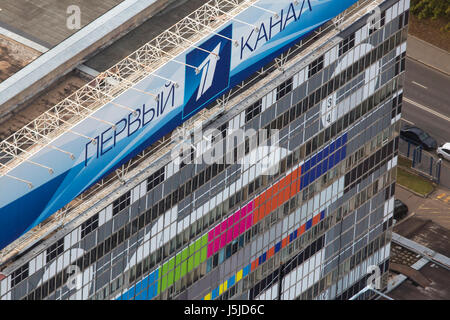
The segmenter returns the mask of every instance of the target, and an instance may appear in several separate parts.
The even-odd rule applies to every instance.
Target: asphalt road
[[[406,123],[420,127],[436,139],[439,145],[445,142],[450,142],[450,77],[413,60],[407,59],[404,89],[404,97],[402,111],[402,126]]]

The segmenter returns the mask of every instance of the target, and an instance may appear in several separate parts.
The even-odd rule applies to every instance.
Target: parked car
[[[450,143],[448,142],[442,145],[437,149],[437,153],[439,157],[448,160],[450,160]]]
[[[400,130],[400,138],[401,138],[415,145],[422,146],[426,151],[436,150],[437,146],[437,143],[435,139],[431,137],[431,136],[421,129],[417,127],[404,127],[404,128]]]
[[[405,204],[401,201],[397,199],[396,199],[394,203],[394,216],[393,214],[394,219],[399,220],[407,215],[408,211],[408,208],[406,204]]]

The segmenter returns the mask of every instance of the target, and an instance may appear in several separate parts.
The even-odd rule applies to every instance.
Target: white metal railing
[[[32,246],[40,239],[56,231],[69,221],[73,221],[78,218],[88,218],[86,210],[93,214],[102,208],[97,208],[98,203],[111,202],[120,194],[132,189],[143,180],[136,181],[144,175],[149,175],[160,168],[163,164],[158,164],[158,160],[171,151],[177,145],[167,136],[159,140],[111,174],[104,178],[45,221],[0,251],[0,265],[16,254]],[[72,100],[89,98],[93,105],[105,103],[109,101],[100,87],[105,86],[107,94],[111,95],[128,89],[132,78],[143,78],[143,74],[149,70],[138,58],[147,56],[147,44],[105,72],[101,73],[98,77],[79,90],[84,93],[81,95],[73,94],[53,108],[60,110],[67,99]],[[218,99],[216,105],[209,109],[204,109],[183,124],[184,128],[189,134],[193,132],[199,123],[204,125],[210,122],[226,111],[277,77],[282,71],[279,64],[275,63],[267,68],[263,68],[250,80],[239,85],[229,93]],[[383,0],[360,0],[337,17],[327,26],[322,28],[315,36],[301,42],[290,49],[283,59],[286,65],[291,65],[307,56],[312,50],[304,51],[305,47],[315,49],[332,45],[330,40],[344,28],[350,25],[367,13],[367,8],[378,6]],[[186,23],[191,26],[189,30],[198,32],[203,36],[204,32],[210,33],[212,27],[217,29],[217,25],[202,25],[193,21],[197,19],[203,22],[213,9],[209,4],[223,1],[213,0],[201,7],[169,29],[184,29],[177,25]],[[127,79],[121,83],[127,89],[111,87],[105,79],[112,76],[119,79]],[[249,1],[245,4],[231,12],[241,11],[248,7]],[[226,1],[228,4],[233,3],[238,6],[242,1]],[[28,125],[45,120],[39,117]],[[224,15],[218,15],[213,19],[222,20]],[[272,73],[262,79],[258,75]],[[50,130],[47,136],[53,136],[54,132]],[[128,181],[127,186],[123,185],[123,181]],[[183,141],[178,144],[186,143]]]

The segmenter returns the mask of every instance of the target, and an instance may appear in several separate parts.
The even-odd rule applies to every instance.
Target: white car
[[[438,148],[437,149],[437,153],[440,158],[443,158],[447,160],[450,160],[450,143],[446,142],[448,143],[446,143],[442,145]]]

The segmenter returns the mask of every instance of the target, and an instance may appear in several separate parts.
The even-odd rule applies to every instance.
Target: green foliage
[[[445,31],[450,31],[450,0],[411,0],[411,12],[415,15],[420,19],[425,19],[429,18],[433,19],[443,18],[447,23],[445,27]]]

